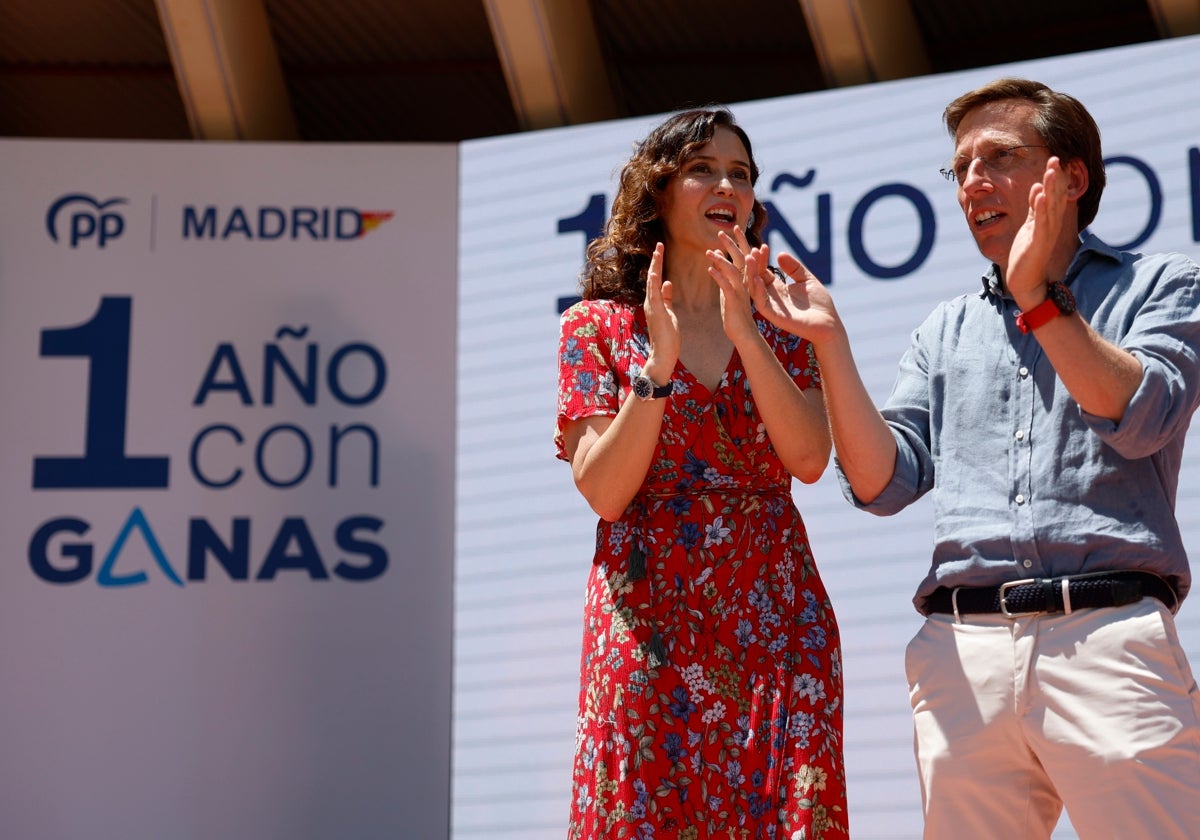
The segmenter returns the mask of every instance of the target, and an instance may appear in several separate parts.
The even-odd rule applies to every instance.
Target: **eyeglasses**
[[[995,174],[1003,174],[1010,170],[1017,162],[1019,158],[1015,152],[1021,149],[1034,148],[1049,148],[1044,144],[1026,144],[994,149],[985,154],[973,158],[959,157],[954,159],[939,171],[944,178],[961,186],[965,180],[972,164],[976,161],[981,161],[988,172]]]

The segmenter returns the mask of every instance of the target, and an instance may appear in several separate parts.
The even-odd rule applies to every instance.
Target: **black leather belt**
[[[994,587],[980,587],[938,588],[927,598],[926,607],[929,612],[958,614],[999,613],[1009,616],[1028,614],[1070,612],[1078,609],[1117,606],[1133,603],[1144,597],[1155,597],[1173,610],[1177,602],[1175,592],[1165,580],[1153,573],[1131,571],[1053,578],[1033,578],[1013,581]]]

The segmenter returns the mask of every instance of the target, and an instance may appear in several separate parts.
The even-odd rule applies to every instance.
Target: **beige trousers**
[[[949,615],[932,615],[907,647],[906,662],[915,727],[915,749],[922,790],[926,840],[1045,840],[1051,836],[1064,805],[1081,840],[1198,840],[1200,836],[1200,694],[1178,639],[1171,611],[1153,598],[1132,605],[1045,616],[964,616],[960,625]]]

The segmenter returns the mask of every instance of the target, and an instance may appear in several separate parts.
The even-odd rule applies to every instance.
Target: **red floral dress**
[[[713,394],[677,364],[657,451],[641,489],[620,520],[598,524],[596,550],[587,587],[569,838],[634,838],[638,840],[827,840],[848,836],[842,750],[842,687],[839,637],[834,614],[808,546],[805,528],[790,494],[792,480],[769,441],[736,349]],[[560,325],[557,451],[564,460],[562,429],[569,419],[616,415],[646,357],[649,347],[642,308],[606,301],[583,301],[565,312]],[[756,317],[760,331],[800,388],[820,387],[820,378],[812,346]]]

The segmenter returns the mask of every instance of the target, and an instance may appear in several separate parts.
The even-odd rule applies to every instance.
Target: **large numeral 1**
[[[127,297],[104,297],[96,314],[90,321],[74,327],[42,330],[40,352],[42,357],[83,357],[90,360],[88,382],[85,453],[82,457],[34,457],[33,489],[164,488],[168,486],[169,459],[165,457],[130,457],[125,454],[131,314],[131,300]]]
[[[586,261],[586,246],[602,233],[605,220],[605,196],[602,192],[590,196],[587,204],[583,211],[576,216],[558,219],[557,232],[561,234],[575,232],[584,233],[584,257]],[[579,295],[562,296],[557,299],[557,310],[559,314],[581,299]]]

